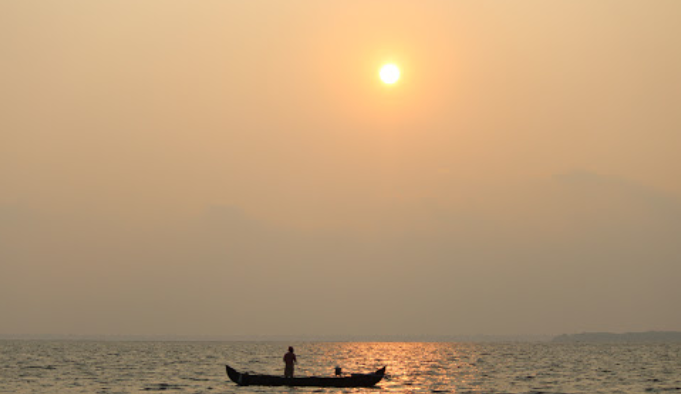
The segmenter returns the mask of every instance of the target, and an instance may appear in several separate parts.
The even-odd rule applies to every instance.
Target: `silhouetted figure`
[[[297,363],[296,354],[295,356],[293,347],[289,347],[288,352],[284,355],[283,360],[285,363],[285,369],[284,376],[287,378],[292,378],[294,374],[294,364]]]
[[[335,369],[335,376],[341,376],[342,374],[342,368],[340,366],[336,366]]]

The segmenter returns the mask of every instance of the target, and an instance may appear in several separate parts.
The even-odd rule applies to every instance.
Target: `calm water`
[[[428,343],[294,343],[299,362],[296,375],[331,375],[336,364],[342,366],[345,372],[370,372],[384,365],[388,365],[388,375],[376,389],[355,389],[239,387],[228,380],[224,370],[226,362],[241,371],[277,374],[283,373],[282,357],[289,343],[261,342],[94,342],[0,341],[0,393],[120,393],[143,392],[220,393],[398,393],[637,393],[653,392],[681,393],[681,344],[629,344],[605,345],[533,343],[506,344]]]

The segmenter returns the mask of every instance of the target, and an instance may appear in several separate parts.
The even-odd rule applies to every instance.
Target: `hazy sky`
[[[4,0],[0,2],[0,334],[342,335],[347,334],[554,334],[587,331],[681,330],[681,17],[681,1],[574,0],[534,1],[181,1]],[[378,69],[389,61],[401,67],[402,79],[390,87],[379,80]]]

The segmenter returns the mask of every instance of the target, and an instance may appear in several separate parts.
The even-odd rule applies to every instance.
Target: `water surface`
[[[128,393],[151,392],[204,393],[293,393],[297,394],[318,393],[642,393],[648,392],[681,393],[681,344],[564,344],[542,343],[479,344],[467,343],[290,343],[264,342],[103,342],[71,341],[0,341],[0,393]],[[241,372],[283,374],[282,357],[289,345],[295,346],[298,357],[297,375],[331,375],[336,364],[346,372],[371,372],[386,364],[388,375],[377,388],[362,389],[261,387],[240,387],[229,381],[225,373],[224,364],[229,364]]]

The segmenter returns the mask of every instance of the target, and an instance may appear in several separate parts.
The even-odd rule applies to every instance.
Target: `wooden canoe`
[[[232,381],[241,386],[257,385],[262,386],[303,386],[326,387],[370,387],[375,385],[382,380],[385,375],[386,366],[373,373],[365,374],[352,374],[348,376],[310,377],[298,377],[286,378],[282,376],[266,375],[258,375],[238,372],[226,364],[227,374]]]

